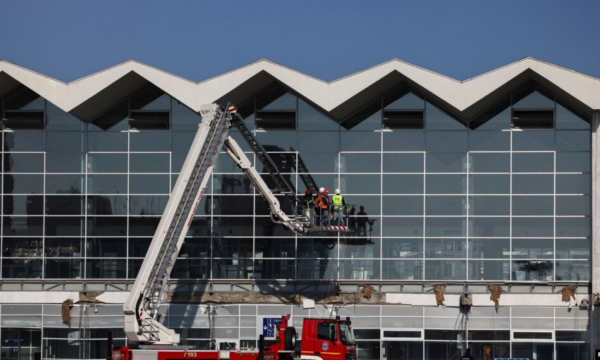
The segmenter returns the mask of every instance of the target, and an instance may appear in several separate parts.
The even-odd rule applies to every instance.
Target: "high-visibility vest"
[[[337,194],[332,197],[333,202],[334,206],[334,210],[341,210],[343,207],[343,196],[338,194]]]
[[[322,203],[323,194],[319,194],[316,198],[314,204],[315,207],[320,207]]]

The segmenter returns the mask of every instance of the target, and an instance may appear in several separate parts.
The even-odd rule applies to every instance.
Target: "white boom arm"
[[[228,135],[232,117],[237,115],[221,108],[215,104],[201,106],[201,113],[203,118],[154,236],[129,296],[124,304],[125,324],[125,333],[130,343],[147,344],[178,344],[180,339],[178,334],[159,323],[159,310],[169,277],[200,202],[218,155],[224,144],[227,153],[249,178],[257,190],[269,204],[272,220],[285,226],[297,234],[305,234],[310,226],[310,220],[304,216],[290,217],[281,210],[279,202],[238,144]]]

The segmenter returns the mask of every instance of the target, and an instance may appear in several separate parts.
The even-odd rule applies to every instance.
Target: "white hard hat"
[[[336,194],[340,194],[340,189],[336,189],[335,192]]]
[[[323,193],[325,190],[324,186],[323,188],[322,186],[319,190],[319,192]]]

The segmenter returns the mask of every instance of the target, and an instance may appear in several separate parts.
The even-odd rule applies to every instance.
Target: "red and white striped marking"
[[[343,231],[347,230],[347,226],[327,226],[329,227],[324,227],[321,229],[326,230],[339,230]]]
[[[237,108],[234,106],[229,106],[228,111],[228,112],[232,113],[236,113],[237,112]]]

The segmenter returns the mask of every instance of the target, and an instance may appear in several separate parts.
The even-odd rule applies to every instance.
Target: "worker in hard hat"
[[[344,226],[343,212],[345,207],[345,200],[341,194],[340,189],[336,189],[335,194],[332,198],[333,206],[333,221],[332,225]]]
[[[313,202],[315,214],[316,221],[316,225],[320,225],[321,223],[322,215],[322,211],[321,206],[323,194],[325,190],[325,188],[321,187],[320,189],[319,187],[319,192]]]
[[[328,226],[329,222],[329,207],[330,201],[328,196],[329,190],[325,188],[320,188],[320,193],[315,201],[315,205],[319,210],[321,221],[321,226]]]

